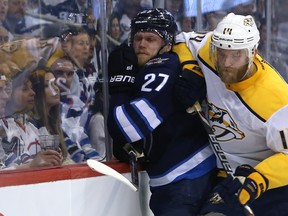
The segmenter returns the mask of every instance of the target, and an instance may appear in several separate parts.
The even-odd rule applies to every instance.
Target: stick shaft
[[[212,147],[216,156],[220,162],[223,168],[224,168],[228,175],[231,175],[234,179],[234,174],[232,169],[226,157],[224,152],[221,147],[219,142],[218,142],[214,133],[207,119],[206,119],[201,107],[200,103],[197,100],[193,107],[188,108],[187,111],[188,113],[192,113],[195,109],[200,118],[203,125],[205,129],[209,136],[209,140],[210,144]],[[245,210],[245,214],[248,216],[254,216],[254,214],[251,208],[247,205],[244,206]]]
[[[209,123],[205,117],[203,112],[201,106],[198,101],[194,104],[194,107],[198,114],[205,129],[209,136],[209,141],[213,149],[215,154],[219,160],[221,164],[227,173],[228,174],[234,177],[233,175],[234,175],[231,167],[221,147],[221,146],[217,140],[213,131]]]

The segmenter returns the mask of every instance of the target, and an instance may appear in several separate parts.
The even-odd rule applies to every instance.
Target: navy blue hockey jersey
[[[108,130],[113,139],[113,145],[117,147],[128,142],[132,144],[136,142],[142,141],[145,155],[148,162],[145,167],[150,179],[150,185],[152,187],[165,185],[183,179],[193,179],[202,176],[214,168],[216,159],[209,145],[208,138],[204,129],[197,115],[189,115],[185,110],[178,102],[174,94],[174,86],[180,70],[180,65],[178,57],[172,53],[166,53],[157,56],[146,63],[144,67],[140,69],[135,78],[135,85],[133,91],[128,93],[117,93],[111,95],[108,122]]]

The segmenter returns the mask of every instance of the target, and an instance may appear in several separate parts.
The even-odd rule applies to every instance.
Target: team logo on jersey
[[[146,65],[149,65],[147,66],[155,64],[160,64],[168,60],[168,58],[156,58],[154,59],[153,59],[147,62]]]
[[[244,133],[240,130],[239,129],[237,125],[233,119],[227,111],[216,106],[214,104],[208,103],[209,118],[211,123],[212,123],[212,128],[216,138],[219,141],[228,141],[233,139],[237,139],[241,140],[245,137]]]

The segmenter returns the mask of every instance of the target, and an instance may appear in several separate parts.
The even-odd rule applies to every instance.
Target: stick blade
[[[113,177],[118,180],[122,182],[128,186],[134,191],[138,191],[138,188],[131,183],[128,179],[118,172],[105,164],[92,159],[88,159],[87,161],[87,165],[93,170],[97,172],[101,173],[105,175]]]

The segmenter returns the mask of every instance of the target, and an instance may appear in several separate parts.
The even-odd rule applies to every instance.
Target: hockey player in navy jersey
[[[113,139],[114,156],[120,159],[123,144],[130,143],[134,148],[142,146],[146,160],[145,167],[150,178],[150,186],[152,194],[150,201],[150,206],[155,216],[163,215],[168,216],[187,216],[196,215],[204,199],[211,187],[211,179],[216,159],[208,143],[207,136],[197,115],[192,116],[186,113],[185,109],[179,104],[174,94],[174,86],[180,70],[180,63],[178,57],[171,50],[177,28],[173,16],[165,10],[161,9],[142,10],[131,22],[131,47],[123,44],[110,54],[108,62],[109,82],[109,88],[111,96],[108,123],[108,130]]]
[[[243,16],[230,13],[219,23],[214,31],[206,34],[199,34],[192,32],[179,34],[176,39],[176,44],[173,49],[178,55],[183,66],[182,73],[175,89],[180,100],[187,107],[191,106],[199,97],[199,87],[206,82],[208,119],[211,127],[229,162],[234,172],[235,179],[226,176],[213,190],[202,210],[203,215],[209,212],[218,212],[222,215],[235,216],[245,215],[243,205],[249,205],[256,215],[267,216],[288,216],[288,175],[286,171],[288,167],[288,149],[287,144],[288,140],[288,86],[276,70],[257,54],[257,47],[260,39],[259,32],[252,16]],[[219,176],[225,177],[225,173],[220,169]],[[220,162],[218,167],[222,169]]]

